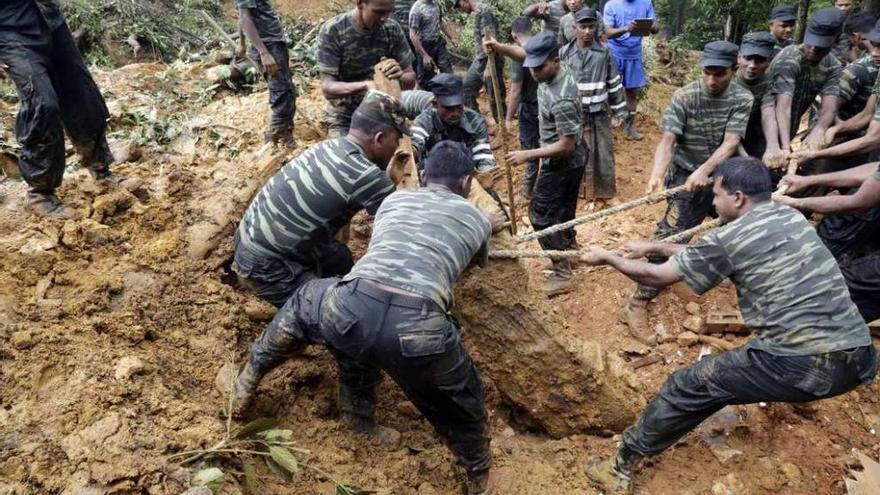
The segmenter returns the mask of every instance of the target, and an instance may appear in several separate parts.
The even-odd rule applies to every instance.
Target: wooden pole
[[[502,143],[502,148],[501,159],[506,175],[507,188],[510,212],[510,217],[511,231],[513,235],[517,235],[517,225],[516,208],[513,189],[513,174],[511,166],[507,159],[508,150],[507,141],[507,132],[500,89],[499,79],[495,62],[495,53],[487,51],[490,77],[493,89],[495,106],[498,119],[496,123],[498,127]],[[484,41],[490,39],[487,29],[483,34]]]
[[[397,152],[389,165],[392,177],[396,176],[393,171],[402,169],[402,177],[400,181],[397,185],[398,188],[411,189],[418,188],[419,183],[413,148],[411,139],[407,136],[403,136]],[[393,60],[382,59],[374,68],[374,76],[373,80],[377,90],[390,95],[400,100],[401,98],[401,90],[399,81],[390,79],[386,77],[382,67],[389,63],[393,63]]]

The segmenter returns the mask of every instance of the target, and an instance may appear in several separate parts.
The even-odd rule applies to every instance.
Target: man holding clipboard
[[[638,101],[638,90],[646,85],[646,78],[644,73],[642,57],[642,37],[651,34],[656,34],[659,30],[651,0],[611,0],[605,5],[604,14],[605,32],[609,41],[609,46],[614,57],[623,80],[627,104],[630,116],[626,122],[625,129],[627,137],[634,140],[642,139],[641,134],[636,131],[634,124]]]

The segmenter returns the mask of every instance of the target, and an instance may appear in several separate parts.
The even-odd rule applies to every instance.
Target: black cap
[[[556,36],[548,33],[540,33],[529,40],[524,47],[527,56],[521,66],[525,68],[530,68],[539,67],[552,55],[558,53],[559,48],[556,40]]]
[[[740,46],[740,55],[745,57],[755,55],[767,58],[771,58],[774,52],[775,42],[775,38],[770,32],[764,31],[757,31],[745,35]]]
[[[797,11],[795,7],[790,5],[778,5],[772,9],[771,17],[771,21],[785,22],[796,21],[797,19]]]
[[[878,21],[873,29],[867,36],[868,41],[872,43],[876,43],[880,44],[880,21]]]
[[[713,41],[705,45],[702,58],[700,64],[701,67],[731,67],[736,64],[739,47],[732,43],[725,41]]]
[[[834,44],[841,31],[845,15],[843,12],[835,8],[824,8],[815,12],[808,23],[804,39],[805,44],[818,48],[831,48]]]
[[[583,8],[575,13],[573,17],[576,23],[587,21],[598,21],[598,14],[596,10],[589,8]]]
[[[434,76],[429,83],[429,87],[440,105],[446,107],[452,107],[462,105],[464,101],[463,82],[461,77],[455,74],[449,73],[441,73]]]
[[[873,29],[877,19],[869,12],[860,11],[851,14],[847,17],[844,26],[844,30],[847,34],[860,33],[868,33]]]

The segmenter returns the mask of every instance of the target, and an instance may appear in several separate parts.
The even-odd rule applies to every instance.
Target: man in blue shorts
[[[647,84],[642,61],[642,37],[631,34],[635,28],[635,19],[655,19],[655,14],[651,0],[611,0],[605,5],[604,14],[605,33],[608,39],[608,44],[615,59],[623,82],[629,114],[625,127],[626,134],[629,139],[642,140],[641,134],[636,131],[634,124],[638,101],[638,91]],[[655,21],[650,30],[654,35],[659,31],[659,26]]]

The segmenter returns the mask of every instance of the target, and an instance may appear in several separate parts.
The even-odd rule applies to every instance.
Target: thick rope
[[[532,250],[490,250],[489,257],[495,259],[507,259],[540,258],[558,260],[573,258],[581,258],[590,253],[590,249],[572,250],[545,250],[536,249]],[[681,243],[691,238],[721,225],[720,219],[715,219],[683,232],[659,240],[659,241],[671,243]]]
[[[590,214],[559,224],[515,238],[516,243],[520,243],[548,236],[566,229],[603,218],[635,208],[642,205],[657,203],[674,195],[685,190],[685,186],[682,185],[677,187],[663,191],[659,193],[652,194],[630,201]]]

